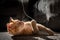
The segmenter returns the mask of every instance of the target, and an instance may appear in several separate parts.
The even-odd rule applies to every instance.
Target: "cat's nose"
[[[7,28],[11,28],[11,27],[13,23],[7,23]]]

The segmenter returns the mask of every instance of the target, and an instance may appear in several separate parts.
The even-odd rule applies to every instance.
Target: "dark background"
[[[28,3],[24,3],[25,10],[27,14],[36,20],[37,22],[42,24],[48,27],[57,32],[60,32],[59,29],[60,31],[60,1],[56,2],[53,6],[51,3],[50,8],[51,12],[55,14],[57,13],[58,15],[54,17],[51,17],[49,21],[47,21],[45,13],[44,15],[43,12],[38,10],[39,9],[34,8],[33,5],[37,2],[39,1],[37,0],[29,0],[29,2]],[[9,18],[11,17],[20,19],[21,21],[22,19],[22,17],[25,21],[27,19],[28,20],[32,20],[27,17],[25,17],[23,10],[21,2],[20,2],[16,0],[0,0],[0,32],[7,31],[6,24],[8,21],[9,23]],[[36,13],[40,13],[39,16],[34,17],[34,15],[38,14]],[[37,5],[38,5],[38,4],[37,3]],[[42,20],[39,20],[40,19]],[[23,17],[23,16],[24,16],[24,17]]]

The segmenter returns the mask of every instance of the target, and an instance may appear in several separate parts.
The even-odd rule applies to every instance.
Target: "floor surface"
[[[54,36],[13,36],[13,37],[7,32],[0,32],[0,40],[60,40],[60,34],[58,33]]]

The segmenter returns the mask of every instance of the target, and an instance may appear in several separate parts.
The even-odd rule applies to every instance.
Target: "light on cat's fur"
[[[27,22],[17,20],[17,21],[13,19],[13,21],[11,17],[11,19],[12,21],[8,23],[7,22],[7,26],[8,32],[12,34],[13,35],[31,35],[35,33],[35,34],[39,32],[40,30],[44,30],[46,32],[50,35],[54,35],[54,32],[52,30],[48,28],[43,25],[39,24],[34,20],[30,21],[25,21]],[[12,24],[11,25],[11,23],[12,23]]]

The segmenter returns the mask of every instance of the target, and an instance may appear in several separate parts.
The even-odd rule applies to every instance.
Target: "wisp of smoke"
[[[24,4],[23,3],[30,1],[28,0],[17,0],[20,1],[22,3],[23,11],[25,15],[26,16],[31,19],[34,19],[28,15],[27,14],[24,8]]]
[[[41,11],[46,14],[46,17],[49,22],[49,18],[53,16],[56,16],[56,14],[51,13],[50,10],[50,5],[55,3],[55,0],[40,0],[39,5],[38,3],[38,7],[39,11]]]

